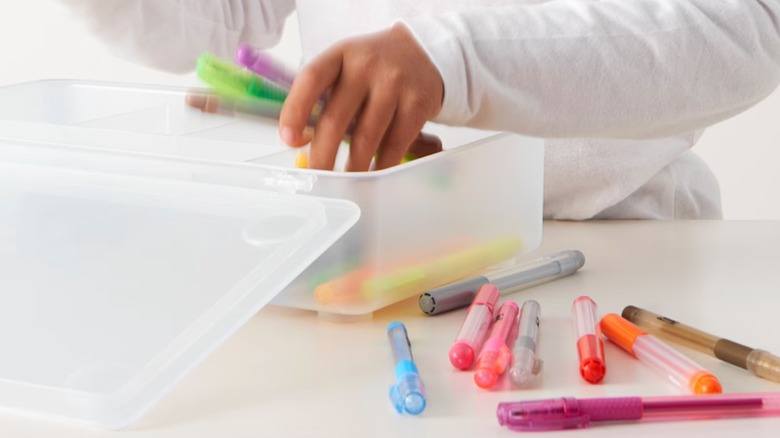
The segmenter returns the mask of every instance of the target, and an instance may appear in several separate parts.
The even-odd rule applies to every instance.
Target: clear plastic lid
[[[155,172],[133,175],[132,165],[117,173],[118,155],[94,153],[83,150],[0,140],[0,297],[0,408],[109,428],[122,428],[137,419],[179,380],[257,312],[358,220],[360,209],[352,202],[198,182],[197,165],[189,177],[187,166],[175,167],[176,178],[164,178],[169,162],[150,158],[141,167]],[[58,154],[42,153],[49,148]]]

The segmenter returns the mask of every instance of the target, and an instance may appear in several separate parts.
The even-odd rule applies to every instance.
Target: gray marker
[[[477,292],[482,285],[490,283],[496,286],[502,294],[509,293],[573,274],[585,264],[585,257],[583,253],[577,250],[568,250],[555,253],[508,268],[451,284],[425,292],[419,298],[419,306],[423,312],[429,315],[435,315],[470,305]]]

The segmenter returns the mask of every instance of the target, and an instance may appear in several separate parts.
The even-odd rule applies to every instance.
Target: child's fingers
[[[352,81],[348,82],[341,82],[336,86],[316,124],[310,154],[309,168],[332,170],[334,165],[338,149],[352,119],[361,107],[366,95],[365,89],[358,83]]]
[[[280,118],[280,134],[283,140],[290,146],[298,146],[305,144],[303,132],[306,127],[314,107],[324,92],[334,84],[340,75],[342,66],[342,52],[339,48],[324,52],[320,57],[316,58],[299,73],[292,85],[281,111]]]
[[[379,170],[394,166],[400,163],[410,146],[417,137],[419,133],[426,121],[425,116],[412,104],[402,104],[397,109],[393,120],[379,148],[376,164],[376,168]]]
[[[391,122],[396,109],[397,99],[394,93],[384,90],[374,90],[369,96],[359,117],[355,128],[351,137],[349,158],[346,169],[348,171],[364,171],[368,170],[372,159],[377,150],[380,143]]]
[[[409,148],[408,153],[412,155],[416,158],[420,158],[443,151],[443,147],[441,139],[435,135],[421,132],[413,142]]]

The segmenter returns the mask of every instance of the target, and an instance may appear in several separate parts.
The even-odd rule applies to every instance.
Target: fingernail
[[[294,145],[295,139],[295,134],[292,129],[288,127],[284,127],[281,131],[281,137],[284,142],[291,146]]]

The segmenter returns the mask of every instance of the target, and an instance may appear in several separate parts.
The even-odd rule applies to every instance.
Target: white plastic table
[[[371,321],[340,324],[318,319],[314,313],[277,307],[266,308],[192,373],[135,425],[119,434],[130,437],[338,436],[343,437],[391,436],[519,436],[497,424],[495,410],[499,401],[573,396],[577,397],[674,395],[682,392],[651,370],[607,341],[607,376],[601,385],[588,385],[579,376],[570,305],[577,296],[587,294],[599,304],[599,313],[620,313],[625,305],[635,305],[722,337],[780,354],[780,336],[777,324],[780,299],[780,221],[641,221],[633,222],[547,222],[542,246],[528,258],[564,249],[579,249],[585,253],[588,262],[578,274],[503,297],[519,301],[534,298],[542,305],[539,352],[545,362],[542,381],[532,389],[516,390],[504,379],[493,392],[476,388],[472,373],[453,370],[446,354],[462,322],[464,310],[433,317],[424,316],[413,298],[376,313]],[[547,433],[538,436],[609,437],[705,436],[709,438],[743,436],[754,438],[780,436],[780,418],[602,425],[587,430]],[[396,319],[407,324],[415,358],[427,388],[428,408],[419,418],[397,415],[387,396],[393,373],[385,327]],[[120,436],[115,432],[92,430],[0,412],[0,437],[45,437]],[[682,350],[720,378],[726,392],[780,391],[780,384],[758,379],[745,371],[697,352]]]

